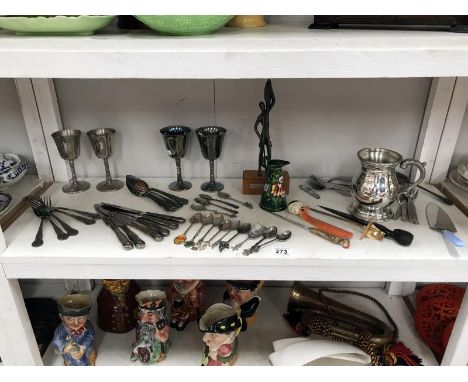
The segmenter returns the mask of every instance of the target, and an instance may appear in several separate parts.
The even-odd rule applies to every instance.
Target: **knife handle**
[[[136,233],[129,229],[126,225],[122,225],[121,227],[122,229],[133,244],[136,247],[134,248],[140,249],[144,248],[146,244],[145,243]]]
[[[134,248],[133,244],[128,238],[116,225],[111,222],[109,222],[109,226],[114,232],[121,243],[124,249],[129,250]]]
[[[447,230],[442,230],[441,232],[444,238],[451,242],[454,246],[459,247],[464,247],[464,241],[459,238],[452,232]]]
[[[129,224],[134,228],[138,230],[154,239],[156,241],[162,241],[164,236],[158,231],[154,230],[147,226],[136,221],[134,221]]]

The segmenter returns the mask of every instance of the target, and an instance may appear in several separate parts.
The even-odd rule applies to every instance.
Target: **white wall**
[[[175,163],[168,157],[159,134],[159,128],[172,124],[184,124],[193,128],[215,123],[228,129],[222,155],[217,164],[218,176],[233,178],[240,177],[243,169],[255,169],[258,155],[258,140],[252,128],[259,110],[258,103],[263,97],[264,80],[61,80],[55,82],[64,127],[85,131],[99,127],[111,127],[117,130],[114,156],[111,161],[112,173],[122,176],[130,173],[148,177],[175,177]],[[270,125],[274,158],[290,160],[291,164],[288,168],[292,176],[299,177],[314,173],[321,175],[352,175],[359,166],[355,153],[361,148],[371,146],[387,147],[398,151],[405,157],[413,156],[430,84],[430,79],[351,79],[345,80],[295,79],[273,80],[277,102],[271,114]],[[188,154],[183,163],[183,172],[186,177],[207,177],[209,164],[202,158],[196,138],[193,134]],[[81,157],[76,163],[78,176],[104,176],[103,163],[93,156],[88,140],[83,136]]]
[[[0,79],[0,152],[10,152],[18,154],[27,161],[30,166],[28,172],[30,174],[35,174],[37,173],[31,148],[24,123],[18,97],[16,91],[15,84],[13,79]]]

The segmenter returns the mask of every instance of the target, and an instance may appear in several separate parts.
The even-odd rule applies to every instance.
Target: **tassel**
[[[382,346],[382,351],[383,365],[390,366],[423,366],[422,361],[419,357],[414,354],[409,348],[400,341],[391,344]]]

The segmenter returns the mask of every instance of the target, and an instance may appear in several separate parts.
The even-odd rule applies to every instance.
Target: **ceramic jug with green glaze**
[[[267,178],[261,198],[260,203],[260,207],[265,210],[271,212],[277,212],[285,210],[287,208],[286,195],[282,170],[283,167],[289,164],[289,161],[279,160],[271,160],[268,164],[266,176]]]

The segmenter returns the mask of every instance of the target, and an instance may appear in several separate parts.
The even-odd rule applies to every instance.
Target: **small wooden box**
[[[259,176],[257,170],[243,170],[243,194],[257,195],[261,195],[263,191],[266,180],[265,173],[264,175],[263,171],[261,176]],[[283,171],[282,173],[284,181],[284,186],[286,194],[289,194],[289,175],[288,171]]]

